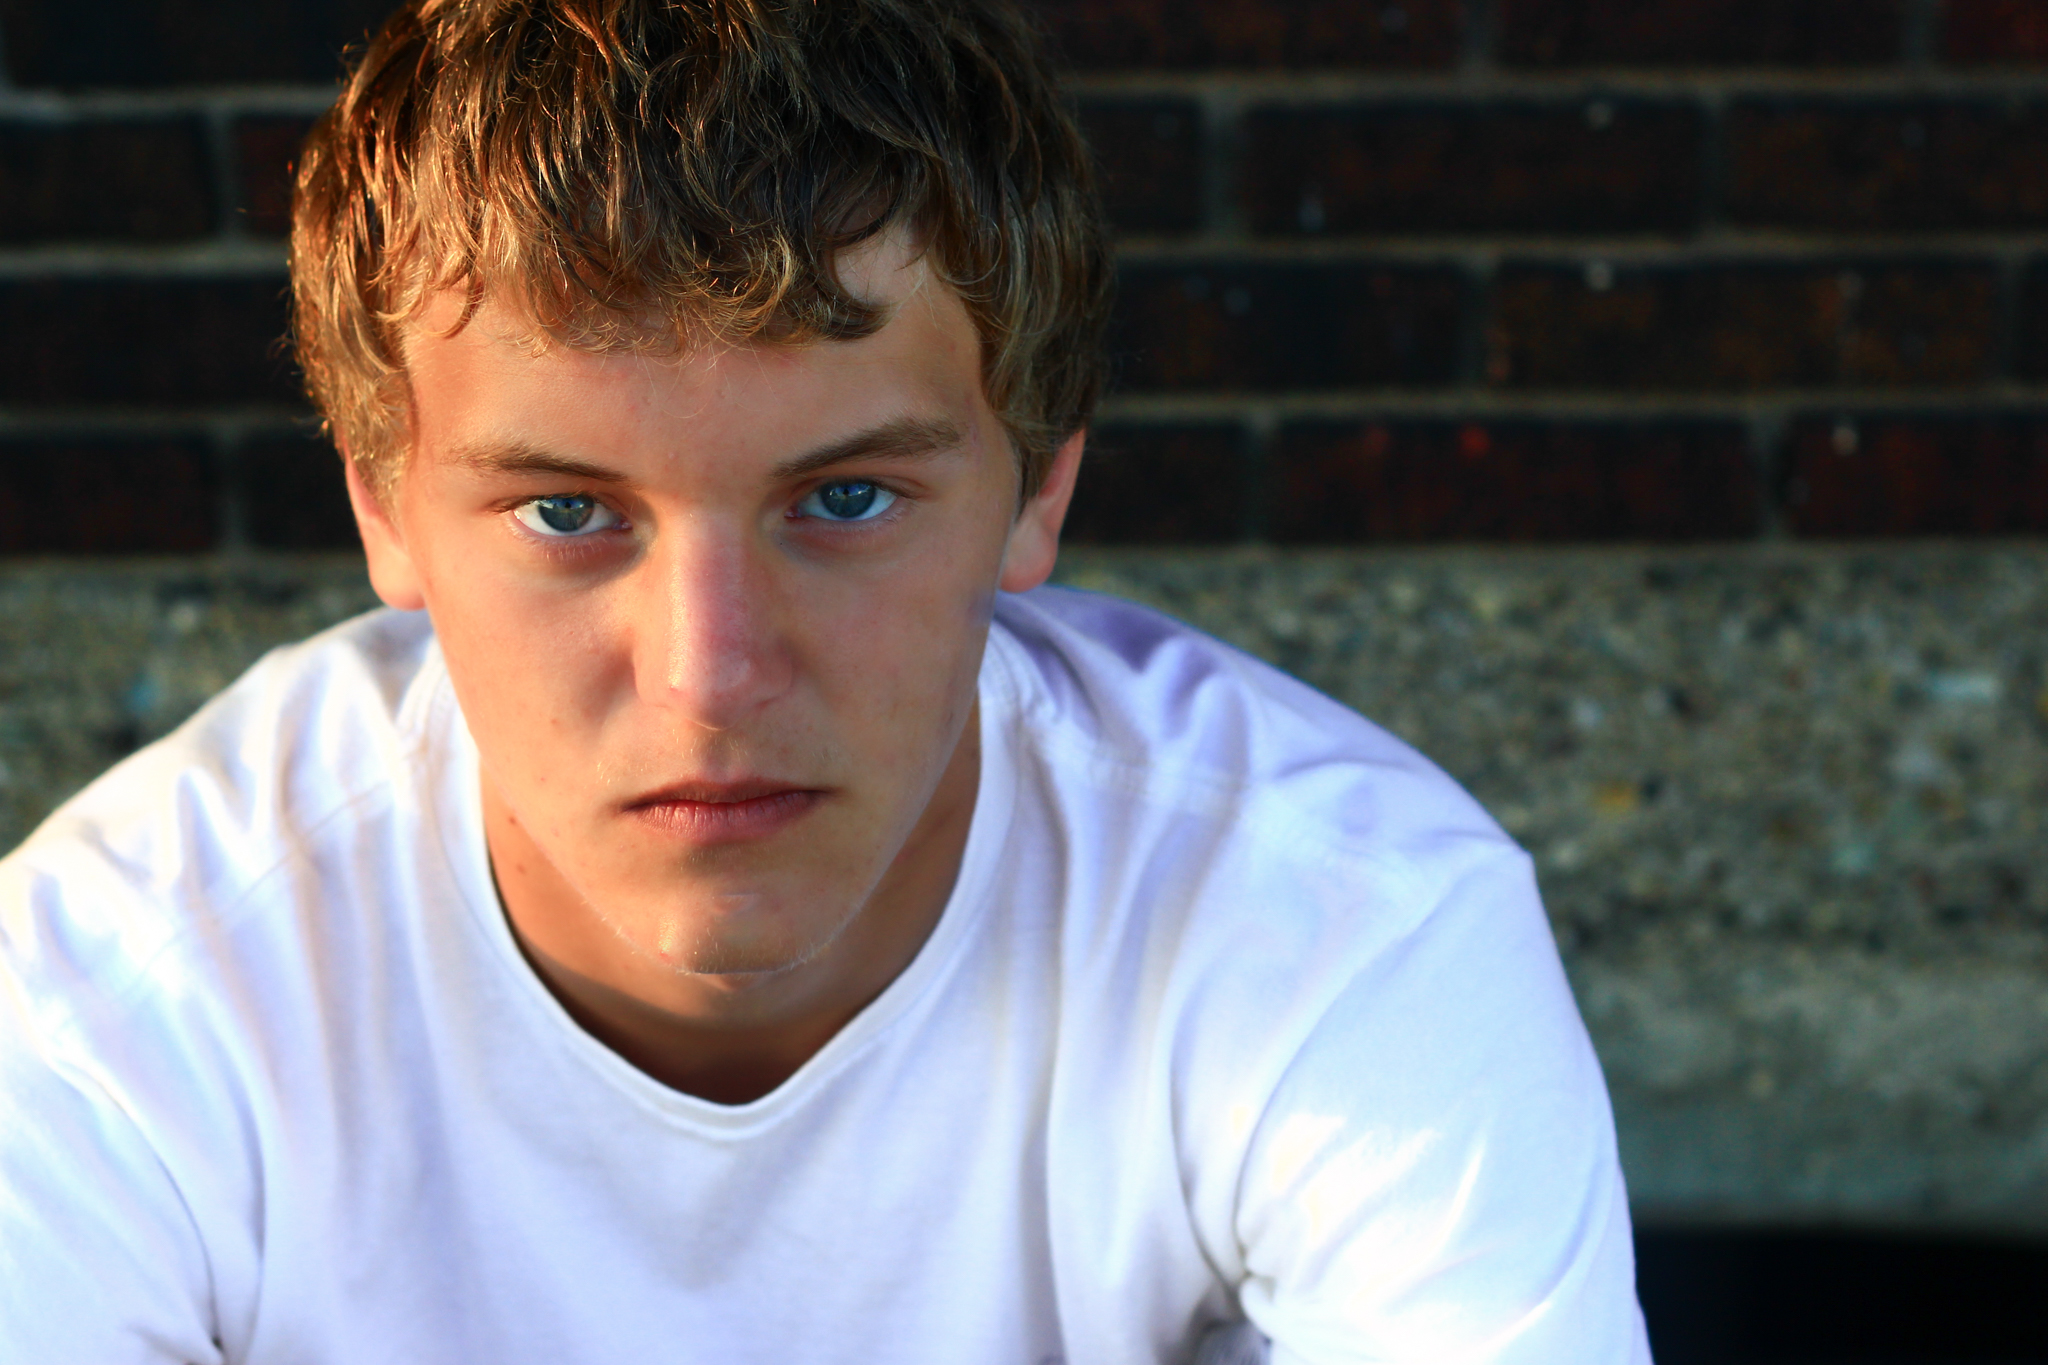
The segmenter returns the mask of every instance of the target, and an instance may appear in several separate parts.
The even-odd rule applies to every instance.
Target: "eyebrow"
[[[576,480],[616,484],[631,482],[624,473],[598,465],[557,455],[542,448],[521,442],[459,446],[449,457],[458,465],[481,472],[512,475],[553,474]]]
[[[772,478],[791,482],[841,463],[870,458],[921,459],[943,454],[960,446],[964,438],[958,427],[947,421],[904,418],[886,422],[787,460],[773,467]],[[518,441],[457,447],[450,457],[456,464],[482,472],[506,475],[554,475],[581,481],[623,485],[633,481],[623,472],[561,455]]]
[[[959,429],[948,421],[905,418],[887,422],[785,461],[775,467],[774,478],[784,481],[800,479],[840,463],[872,458],[921,459],[943,454],[960,446],[964,438]]]

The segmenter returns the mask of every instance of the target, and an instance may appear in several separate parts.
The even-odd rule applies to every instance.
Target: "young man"
[[[1107,270],[1081,149],[1021,22],[997,0],[413,0],[369,49],[303,157],[293,250],[299,352],[340,445],[382,612],[270,657],[173,736],[115,768],[0,865],[0,1359],[43,1362],[1181,1362],[1245,1347],[1284,1362],[1625,1362],[1646,1360],[1607,1101],[1520,851],[1439,771],[1335,703],[1171,622],[1112,601],[1045,589],[1095,393]]]

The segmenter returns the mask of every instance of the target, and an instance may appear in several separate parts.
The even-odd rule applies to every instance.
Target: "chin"
[[[850,914],[828,926],[803,926],[812,932],[804,932],[751,905],[742,908],[726,905],[708,914],[673,914],[662,918],[649,932],[624,935],[649,956],[679,975],[749,978],[772,977],[803,966],[828,948],[851,918]]]

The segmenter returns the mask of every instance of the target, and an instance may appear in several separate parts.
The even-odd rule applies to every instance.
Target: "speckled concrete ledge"
[[[1061,569],[1067,581],[1148,601],[1284,666],[1411,740],[1472,788],[1537,856],[1561,946],[1610,1078],[1638,1214],[1652,1220],[1903,1223],[2048,1231],[2048,545],[1324,554],[1073,552]],[[341,558],[211,563],[23,566],[0,571],[0,845],[12,844],[52,804],[133,744],[162,732],[267,647],[370,605],[359,564]]]
[[[1641,1216],[1659,1220],[1931,1223],[2048,1232],[2048,546],[1971,548],[1071,558],[1069,579],[1150,601],[1287,667],[1414,742],[1469,786],[1536,855],[1565,960],[1610,1078],[1632,1191]]]

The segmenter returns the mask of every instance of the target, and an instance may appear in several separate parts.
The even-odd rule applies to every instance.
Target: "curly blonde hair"
[[[310,394],[339,444],[380,495],[403,467],[411,412],[400,339],[434,294],[457,289],[479,306],[487,290],[524,310],[538,342],[596,349],[678,347],[695,337],[778,346],[870,335],[884,319],[836,279],[838,254],[895,226],[906,227],[965,306],[981,337],[985,392],[1014,443],[1024,494],[1036,491],[1057,445],[1086,424],[1099,397],[1111,271],[1088,156],[1029,24],[1004,0],[408,0],[353,62],[340,97],[307,138],[296,178],[291,246],[294,341]]]

